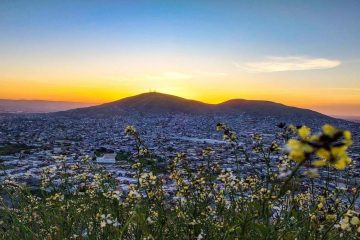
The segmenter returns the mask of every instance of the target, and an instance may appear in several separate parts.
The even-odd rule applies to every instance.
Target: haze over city
[[[301,1],[197,1],[56,1],[5,1],[0,2],[0,50],[1,54],[0,69],[0,99],[27,99],[81,102],[96,104],[108,102],[145,92],[154,91],[166,93],[210,103],[217,103],[236,98],[273,101],[289,105],[313,109],[330,115],[360,116],[360,48],[360,26],[359,17],[360,5],[358,1],[336,1],[329,4],[324,1],[307,2]]]

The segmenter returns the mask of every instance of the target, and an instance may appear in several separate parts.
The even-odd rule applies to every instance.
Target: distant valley
[[[74,102],[55,101],[35,100],[16,100],[0,99],[0,113],[46,113],[53,112],[70,110],[71,109],[87,107],[93,105],[93,104],[80,103]]]
[[[333,117],[346,120],[354,122],[360,123],[360,116],[340,116],[337,115],[333,116]]]

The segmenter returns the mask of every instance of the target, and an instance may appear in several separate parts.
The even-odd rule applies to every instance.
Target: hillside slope
[[[331,119],[330,117],[311,110],[293,107],[273,102],[253,100],[234,99],[218,104],[208,104],[198,101],[190,100],[171,95],[159,93],[145,93],[135,96],[129,97],[116,101],[92,107],[82,108],[56,113],[57,114],[62,116],[81,117],[108,117],[125,116],[133,114],[151,115],[158,114],[191,114],[195,115],[204,114],[210,114],[215,115],[224,114],[234,115],[241,114],[247,114],[256,117],[262,117],[267,116],[277,118],[316,118]]]

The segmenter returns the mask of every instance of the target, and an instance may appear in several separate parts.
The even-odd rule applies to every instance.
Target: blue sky
[[[350,58],[358,58],[360,38],[360,23],[359,19],[360,1],[181,1],[9,1],[3,0],[0,6],[0,25],[2,33],[1,43],[14,44],[18,42],[33,44],[62,37],[65,43],[77,38],[90,37],[90,43],[96,44],[98,40],[102,41],[107,40],[106,34],[112,34],[112,41],[120,40],[126,46],[139,43],[146,44],[165,44],[164,48],[186,48],[199,51],[213,51],[215,46],[219,47],[218,51],[229,54],[239,51],[246,47],[256,47],[243,52],[250,55],[266,53],[276,55],[280,53],[293,54],[324,54],[337,57],[339,55]]]
[[[353,95],[349,98],[339,99],[342,104],[360,104],[360,83],[359,79],[360,59],[360,1],[35,1],[10,1],[2,0],[0,4],[0,71],[0,83],[5,89],[12,81],[24,88],[30,83],[41,84],[45,87],[55,85],[61,87],[64,92],[62,96],[54,94],[54,98],[90,101],[91,97],[75,99],[74,92],[64,90],[69,82],[68,89],[83,86],[83,78],[87,78],[96,86],[97,82],[102,82],[104,86],[118,88],[118,97],[136,93],[133,88],[141,85],[145,88],[156,88],[172,93],[214,102],[230,97],[266,98],[291,104],[301,105],[300,101],[288,97],[292,88],[300,88],[303,92],[310,83],[320,92],[324,87],[327,94],[339,95],[336,89],[342,89],[340,95]],[[283,90],[274,91],[273,97],[260,92],[255,93],[258,86],[262,86],[266,78],[265,85],[282,86]],[[8,92],[5,97],[36,98],[50,97],[37,93],[25,95],[20,88],[19,92]],[[197,94],[202,83],[210,77],[219,90],[219,94],[213,89],[203,89],[204,94]],[[165,82],[164,76],[176,76],[177,80],[181,76],[187,76],[182,83]],[[106,101],[117,97],[117,92],[109,92],[109,97],[93,98],[93,101]],[[316,104],[334,104],[330,102],[317,101],[315,93],[308,90]],[[245,91],[234,91],[234,86],[245,88]],[[215,78],[215,74],[229,77]],[[281,92],[286,93],[283,97],[277,97]],[[205,97],[206,93],[215,97]],[[101,94],[108,94],[104,89]],[[153,77],[156,81],[147,80]],[[97,68],[97,72],[89,69]],[[212,72],[213,76],[207,76]]]

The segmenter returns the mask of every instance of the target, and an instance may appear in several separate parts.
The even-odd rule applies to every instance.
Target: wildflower
[[[207,148],[203,149],[202,154],[202,156],[206,157],[211,156],[214,152],[212,148],[210,147],[205,147]]]
[[[322,128],[324,134],[330,137],[332,137],[337,133],[337,129],[331,125],[329,124],[325,124]]]
[[[46,200],[51,201],[58,202],[62,202],[64,199],[64,195],[57,193],[54,194],[54,195],[47,198]]]
[[[154,240],[154,238],[151,234],[143,238],[143,240]]]
[[[143,147],[142,146],[139,150],[139,156],[144,156],[148,155],[149,152],[147,151],[149,150]]]
[[[141,163],[136,163],[132,165],[132,168],[135,169],[139,169],[141,167]]]
[[[117,200],[120,201],[121,199],[121,195],[120,191],[110,191],[108,192],[104,192],[103,195],[108,198],[111,199]]]
[[[293,134],[296,134],[297,132],[297,128],[293,125],[291,124],[287,127],[287,131]]]
[[[315,178],[319,176],[318,169],[314,168],[313,168],[309,169],[310,170],[304,172],[304,174],[311,178]]]
[[[198,240],[202,240],[204,238],[203,234],[203,230],[202,229],[199,235],[198,235],[196,239]]]
[[[340,146],[338,147],[332,147],[330,151],[324,150],[326,149],[321,149],[317,151],[317,155],[320,159],[313,162],[313,165],[319,167],[324,166],[329,164],[337,169],[342,170],[348,165],[351,163],[351,158],[348,157],[346,152],[347,148],[346,146]]]
[[[327,214],[326,216],[326,220],[331,221],[332,221],[336,220],[337,216],[336,214]]]
[[[273,152],[278,152],[282,149],[281,148],[277,143],[276,141],[273,141],[270,147],[270,151]]]
[[[154,223],[155,222],[151,219],[150,215],[146,220],[149,225],[150,223],[150,225]]]
[[[149,173],[142,173],[140,176],[139,180],[140,184],[143,188],[143,186],[155,185],[156,183],[157,177],[151,172]]]
[[[360,222],[359,218],[355,216],[353,217],[352,218],[350,223],[353,225],[358,225]]]
[[[231,131],[226,131],[225,133],[224,131],[223,140],[231,142],[235,142],[237,140],[237,136],[236,133],[235,133]]]
[[[301,139],[307,139],[309,138],[311,133],[311,129],[305,126],[302,126],[298,131],[298,133]]]
[[[350,228],[350,227],[349,223],[343,222],[342,224],[341,222],[340,228],[343,230],[349,230]]]
[[[55,161],[64,162],[68,161],[67,160],[67,156],[61,155],[59,156],[55,156],[53,157]]]
[[[228,142],[233,143],[237,142],[237,136],[235,132],[231,131],[231,129],[224,124],[222,123],[218,123],[216,126],[216,130],[219,131],[223,131],[223,140]]]
[[[221,131],[227,126],[225,124],[221,123],[217,123],[216,127],[216,131]]]
[[[261,134],[258,133],[254,133],[256,134],[252,135],[252,139],[257,142],[260,142],[263,138]]]
[[[106,214],[108,215],[102,214],[100,217],[101,221],[100,224],[101,228],[104,228],[107,224],[110,225],[114,222],[112,221],[111,217],[111,214]]]
[[[134,135],[137,131],[135,127],[131,125],[130,125],[126,127],[125,130],[124,129],[126,135]]]
[[[119,227],[120,225],[120,223],[119,223],[117,218],[116,217],[113,221],[113,225],[112,223],[113,227]]]
[[[306,160],[310,158],[310,156],[314,156],[318,158],[311,163],[316,167],[320,167],[329,165],[337,169],[342,170],[352,162],[351,158],[347,156],[347,151],[348,147],[352,144],[351,133],[347,131],[340,130],[328,124],[323,126],[322,131],[319,135],[311,135],[311,131],[307,126],[302,126],[298,131],[299,139],[290,139],[287,144],[289,151],[289,158],[299,163]]]
[[[290,139],[287,145],[290,151],[289,158],[297,162],[301,162],[305,160],[308,154],[310,154],[313,150],[313,148],[307,143],[294,139]]]

